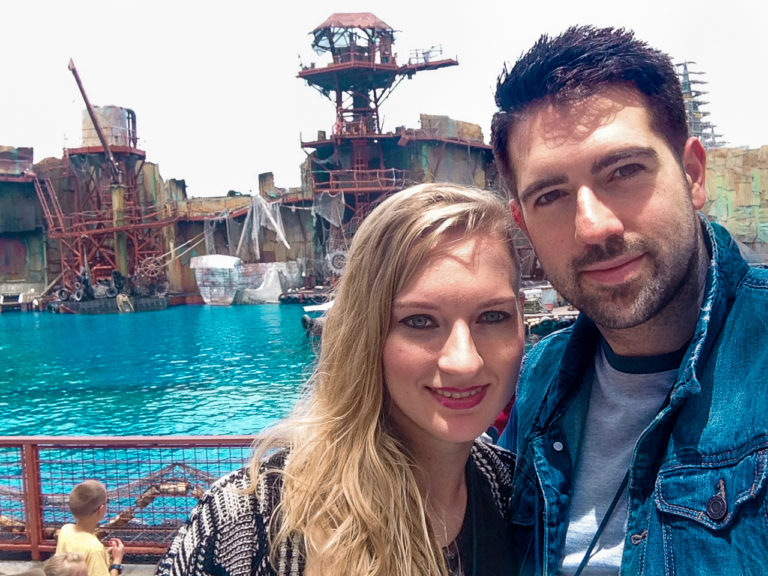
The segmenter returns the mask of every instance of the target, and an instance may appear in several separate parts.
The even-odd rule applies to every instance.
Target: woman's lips
[[[483,385],[481,386],[475,386],[468,388],[428,388],[433,396],[441,405],[451,409],[461,410],[472,408],[481,403],[484,398],[490,385]]]

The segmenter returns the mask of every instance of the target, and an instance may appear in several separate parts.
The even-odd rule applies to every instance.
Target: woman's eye
[[[492,324],[502,322],[510,318],[512,316],[508,313],[503,311],[498,311],[490,310],[492,311],[487,311],[481,314],[477,322],[484,323],[488,323]]]
[[[414,315],[403,319],[399,322],[409,327],[419,329],[423,329],[430,328],[436,326],[435,321],[431,317],[423,315]]]

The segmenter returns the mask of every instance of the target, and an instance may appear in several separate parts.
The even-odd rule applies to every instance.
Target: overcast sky
[[[573,24],[625,26],[678,61],[696,61],[695,69],[705,73],[709,117],[730,145],[757,147],[768,143],[768,77],[763,64],[768,56],[764,32],[768,16],[768,1],[734,0],[710,4],[660,0],[637,2],[585,0],[450,2],[439,1],[331,2],[300,0],[199,1],[143,0],[120,2],[104,0],[31,0],[3,3],[3,75],[0,93],[0,146],[33,146],[36,161],[51,156],[61,157],[62,149],[80,146],[84,103],[66,63],[73,57],[91,104],[122,106],[136,111],[139,147],[147,152],[147,160],[158,164],[163,178],[185,179],[190,196],[217,196],[232,189],[247,193],[258,188],[258,173],[272,171],[280,188],[300,184],[301,139],[312,140],[319,130],[330,132],[334,121],[334,105],[296,76],[302,64],[327,62],[312,52],[310,32],[333,12],[372,12],[396,30],[395,50],[402,64],[412,50],[442,44],[444,57],[457,57],[460,66],[421,73],[401,83],[381,109],[385,132],[401,125],[418,129],[420,113],[441,114],[480,125],[488,142],[495,81],[505,62],[512,62],[543,33],[554,34]]]

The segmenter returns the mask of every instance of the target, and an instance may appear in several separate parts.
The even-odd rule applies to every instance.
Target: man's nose
[[[609,238],[615,236],[622,236],[624,229],[623,223],[612,208],[593,190],[586,186],[582,186],[577,193],[577,203],[575,221],[575,240],[584,244],[602,244]]]
[[[474,374],[482,368],[484,361],[477,348],[469,326],[463,322],[457,322],[452,328],[450,333],[442,348],[438,362],[439,369],[444,372],[458,375],[467,374]]]

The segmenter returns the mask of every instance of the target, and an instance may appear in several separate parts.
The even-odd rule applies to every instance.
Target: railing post
[[[25,513],[26,529],[30,543],[31,556],[33,560],[41,560],[40,547],[43,538],[42,529],[41,488],[39,462],[39,449],[36,444],[26,443],[22,445],[22,473],[26,508]]]

